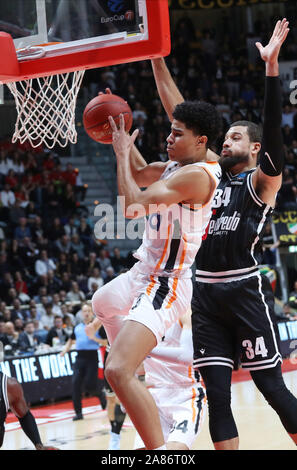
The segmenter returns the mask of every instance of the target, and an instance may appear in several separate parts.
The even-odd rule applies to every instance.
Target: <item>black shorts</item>
[[[250,370],[256,370],[270,368],[282,361],[279,345],[279,338],[274,311],[274,298],[269,281],[266,277],[259,274],[246,279],[229,282],[212,283],[194,282],[192,305],[192,322],[194,353],[194,368],[200,368],[210,365],[220,365],[233,368],[238,357],[243,368]]]

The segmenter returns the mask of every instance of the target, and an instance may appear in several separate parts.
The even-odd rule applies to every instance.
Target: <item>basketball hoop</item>
[[[53,75],[6,83],[14,97],[17,111],[17,118],[15,126],[15,131],[12,140],[13,144],[19,140],[22,143],[28,140],[33,147],[38,147],[42,142],[47,147],[51,149],[57,144],[62,147],[66,147],[68,143],[77,143],[77,134],[75,126],[75,113],[77,97],[85,71],[81,70]],[[44,56],[44,50],[42,46],[38,47],[29,47],[17,51],[17,56],[19,61],[30,60]]]

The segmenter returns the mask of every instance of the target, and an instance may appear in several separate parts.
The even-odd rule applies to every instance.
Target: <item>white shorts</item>
[[[190,450],[202,427],[206,411],[206,399],[205,392],[201,384],[196,384],[183,388],[170,387],[158,388],[154,388],[148,389],[154,398],[158,409],[165,442],[177,442],[185,444]],[[134,449],[139,449],[146,448],[139,434],[136,432],[134,444]]]
[[[185,314],[190,306],[192,295],[192,282],[191,278],[184,278],[155,276],[140,272],[139,267],[137,262],[129,271],[120,275],[96,291],[92,299],[93,310],[97,317],[102,321],[103,325],[108,324],[108,317],[113,316],[124,315],[126,320],[133,320],[141,323],[151,330],[156,337],[157,342],[161,341],[165,334],[166,330],[178,320],[181,316]]]

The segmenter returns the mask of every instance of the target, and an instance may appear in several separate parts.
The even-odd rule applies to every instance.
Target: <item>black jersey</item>
[[[266,224],[272,212],[271,206],[263,203],[254,190],[252,182],[252,175],[255,169],[233,176],[230,172],[223,172],[222,178],[216,190],[212,206],[213,213],[203,241],[196,257],[196,279],[200,282],[216,282],[220,279],[224,280],[249,276],[257,271],[263,256],[261,238]]]
[[[0,447],[2,446],[4,434],[4,429],[5,431],[4,425],[7,414],[9,407],[7,388],[7,376],[1,372],[0,373]]]

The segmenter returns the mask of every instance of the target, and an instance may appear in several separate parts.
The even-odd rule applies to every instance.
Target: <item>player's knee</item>
[[[129,376],[129,374],[125,367],[120,362],[114,361],[110,361],[106,364],[105,371],[105,375],[106,379],[110,385],[114,390],[116,390],[120,387],[125,384]]]
[[[280,369],[272,368],[265,371],[252,372],[251,374],[255,384],[266,400],[271,406],[275,408],[279,405],[283,405],[288,399],[288,396],[290,393],[285,384],[281,373]]]
[[[225,389],[221,388],[219,384],[209,384],[207,388],[207,397],[209,410],[210,412],[215,411],[213,412],[222,411],[227,411],[231,406],[231,389]]]

